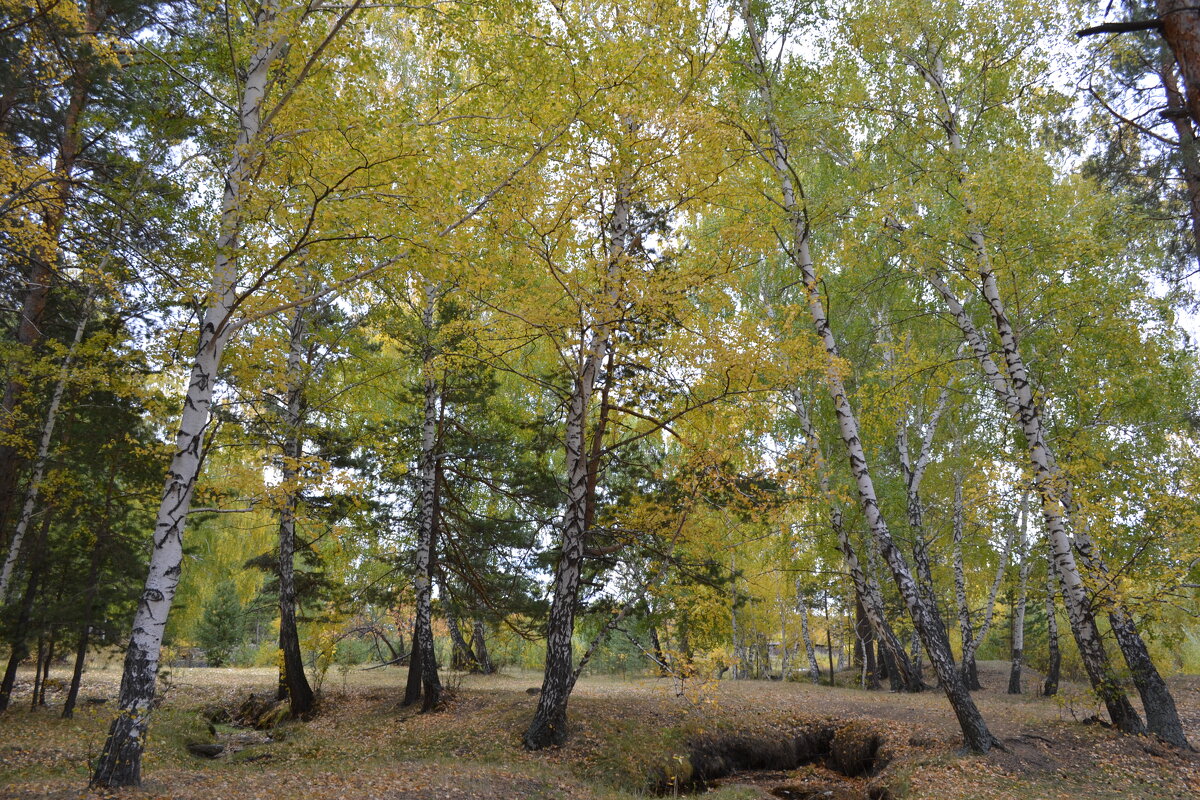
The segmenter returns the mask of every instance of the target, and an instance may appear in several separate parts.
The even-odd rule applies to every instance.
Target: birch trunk
[[[90,290],[85,301],[84,311],[77,324],[71,344],[60,366],[40,435],[38,449],[35,459],[33,472],[29,480],[20,517],[12,538],[7,556],[0,571],[0,607],[6,602],[12,573],[20,554],[24,538],[31,522],[48,462],[59,409],[73,362],[83,338],[86,327],[91,315],[95,290]]]
[[[304,353],[307,325],[304,308],[300,307],[296,312],[290,330],[287,366],[286,417],[284,421],[287,429],[283,450],[282,483],[285,493],[280,513],[279,536],[279,598],[280,618],[279,645],[283,659],[280,687],[290,704],[290,713],[294,718],[311,714],[316,700],[305,674],[297,628],[296,609],[295,562],[296,514],[301,494],[298,482],[300,463],[303,456],[303,436],[302,432],[306,378],[304,360]]]
[[[830,523],[850,573],[857,597],[862,598],[864,611],[876,638],[888,653],[889,679],[892,689],[919,693],[923,688],[923,683],[885,617],[882,595],[874,574],[863,570],[843,522],[843,516],[831,489],[825,459],[804,399],[798,390],[792,388],[793,406],[805,437],[806,448],[817,472],[818,485],[830,512]]]
[[[1128,609],[1110,590],[1113,582],[1107,567],[1091,542],[1086,521],[1078,518],[1075,527],[1074,545],[1086,569],[1100,579],[1102,589],[1096,594],[1109,608],[1110,625],[1143,703],[1148,730],[1176,747],[1190,748],[1172,695],[1149,655],[1147,648]],[[1068,488],[1066,506],[1073,507]]]
[[[607,321],[597,321],[583,351],[568,403],[565,435],[567,494],[559,559],[556,569],[553,598],[547,628],[547,646],[543,682],[535,715],[523,737],[524,748],[531,750],[562,744],[567,736],[567,705],[573,682],[573,659],[572,640],[589,516],[591,472],[586,430],[590,405],[609,348],[610,332]],[[618,186],[609,228],[608,271],[612,277],[627,252],[631,204],[627,185]]]
[[[978,632],[967,641],[964,652],[964,664],[969,663],[971,671],[974,688],[979,688],[975,659],[975,653],[985,639],[993,621],[997,596],[1011,558],[1013,543],[1017,526],[1024,527],[1025,523],[1024,505],[1022,506],[1016,525],[1010,527],[986,601],[983,622]]]
[[[906,414],[900,421],[897,436],[897,448],[906,489],[906,507],[907,521],[913,536],[913,552],[919,586],[933,615],[944,632],[945,624],[941,617],[928,554],[928,544],[924,522],[924,507],[920,492],[923,477],[932,458],[932,450],[938,424],[946,408],[949,395],[949,387],[942,387],[934,409],[922,432],[919,451],[915,463],[910,460],[908,437],[908,420]],[[890,349],[884,352],[886,360],[891,363]]]
[[[479,620],[475,620],[473,624],[472,639],[472,648],[481,673],[487,675],[493,674],[495,669],[488,652],[484,624]]]
[[[1053,696],[1057,694],[1061,667],[1061,653],[1059,643],[1059,635],[1056,612],[1056,587],[1059,582],[1052,561],[1047,565],[1047,581],[1045,602],[1047,618],[1048,657],[1049,661],[1046,676],[1043,687],[1043,696]]]
[[[757,24],[746,2],[742,3],[742,15],[752,47],[753,68],[761,82],[759,87],[770,135],[769,156],[779,182],[783,203],[793,230],[790,257],[803,283],[814,328],[827,356],[826,383],[832,398],[850,468],[855,480],[864,516],[907,606],[964,734],[965,745],[972,751],[984,752],[997,744],[955,669],[945,632],[923,598],[902,555],[893,540],[880,508],[859,433],[858,422],[841,377],[840,356],[824,307],[810,250],[810,232],[805,208],[793,182],[793,175],[799,174],[787,160],[787,149],[775,116],[770,76],[757,31]]]
[[[953,528],[953,562],[956,603],[958,611],[962,653],[962,660],[960,668],[964,681],[971,690],[980,689],[975,666],[968,655],[968,649],[974,635],[966,592],[962,545],[964,531],[962,485],[962,474],[956,471],[954,477]]]
[[[811,682],[815,684],[820,684],[820,670],[814,644],[811,636],[807,606],[801,598],[798,605],[800,614],[802,638],[804,645],[809,666],[808,674]]]
[[[1000,339],[1007,375],[1001,374],[992,361],[986,343],[979,337],[960,303],[947,304],[984,369],[985,376],[1007,407],[1016,414],[1028,446],[1035,487],[1041,500],[1042,512],[1054,562],[1062,584],[1064,601],[1075,639],[1093,687],[1105,704],[1114,725],[1126,733],[1144,733],[1145,727],[1110,666],[1066,530],[1059,478],[1013,327],[1000,296],[983,232],[977,221],[968,219],[967,237],[976,259],[982,294]],[[939,56],[930,66],[912,62],[938,96],[941,105],[942,125],[947,134],[949,151],[960,159],[964,149],[956,117],[946,87],[942,64]],[[930,283],[946,298],[950,295],[949,287],[939,279]],[[973,210],[970,199],[964,198],[964,208],[969,218]]]
[[[1028,545],[1026,531],[1027,493],[1023,493],[1021,503],[1021,521],[1018,532],[1021,561],[1019,571],[1016,604],[1013,616],[1012,629],[1011,664],[1008,690],[1008,694],[1021,694],[1021,678],[1024,659],[1024,633],[1027,599],[1027,584],[1033,562],[1031,549]]]
[[[227,337],[225,327],[236,304],[237,255],[243,197],[249,186],[258,160],[263,104],[270,80],[270,68],[285,47],[285,39],[274,27],[277,6],[273,0],[267,0],[256,15],[255,28],[268,35],[249,62],[239,106],[239,131],[226,172],[210,298],[211,302],[204,315],[172,456],[154,529],[148,577],[136,610],[126,655],[119,697],[119,714],[113,722],[91,779],[91,786],[108,788],[140,784],[141,760],[157,678],[163,632],[180,577],[183,554],[182,534],[199,471],[215,382]]]
[[[423,350],[424,400],[421,447],[418,465],[420,488],[414,582],[416,613],[414,652],[420,648],[421,686],[423,697],[422,711],[434,710],[441,701],[442,688],[437,668],[432,629],[432,589],[434,534],[437,523],[437,507],[439,392],[438,383],[433,374],[435,353],[433,342],[436,306],[441,292],[433,286],[427,286],[425,306],[422,319],[426,340]]]

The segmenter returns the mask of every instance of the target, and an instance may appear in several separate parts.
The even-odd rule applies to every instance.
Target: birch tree
[[[957,55],[957,43],[949,45],[916,22],[916,40],[899,48],[899,55],[922,78],[932,95],[931,106],[944,135],[948,164],[956,171],[964,240],[970,244],[982,299],[988,311],[1004,357],[1004,374],[991,362],[990,349],[975,329],[966,310],[941,276],[934,274],[929,283],[942,297],[1001,402],[1018,419],[1028,450],[1031,471],[1042,502],[1043,516],[1075,636],[1094,687],[1105,702],[1115,725],[1125,732],[1138,733],[1145,728],[1111,671],[1088,600],[1088,591],[1076,562],[1074,546],[1068,534],[1066,512],[1070,508],[1069,485],[1060,471],[1010,314],[1001,295],[983,223],[978,219],[972,193],[971,160],[963,134],[962,116],[970,99],[950,84],[944,60],[947,54]],[[1147,656],[1139,638],[1133,632],[1119,639],[1148,712],[1154,714],[1153,731],[1176,744],[1185,741],[1174,705]],[[970,112],[982,115],[992,108],[981,107]],[[1014,44],[1018,51],[1027,45]]]
[[[912,617],[962,729],[967,748],[985,753],[996,742],[956,671],[946,636],[919,590],[905,560],[894,543],[880,507],[859,433],[858,421],[841,376],[841,359],[820,292],[811,246],[810,211],[803,186],[796,183],[805,170],[794,159],[779,120],[773,67],[769,64],[759,32],[760,21],[745,2],[740,9],[750,48],[750,70],[754,79],[758,112],[757,129],[766,129],[766,141],[757,148],[774,173],[788,225],[786,238],[782,237],[789,260],[801,282],[814,329],[827,357],[825,381],[833,401],[838,425],[865,518]]]

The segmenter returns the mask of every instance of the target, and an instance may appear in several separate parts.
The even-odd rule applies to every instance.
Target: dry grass
[[[572,738],[565,748],[531,754],[520,749],[520,734],[537,701],[524,690],[539,683],[540,675],[452,676],[457,691],[441,714],[423,715],[396,706],[405,675],[401,669],[330,671],[324,686],[321,714],[311,722],[286,724],[283,740],[244,751],[233,759],[203,760],[189,755],[182,744],[200,722],[196,710],[210,703],[234,704],[251,691],[271,691],[275,678],[272,669],[173,669],[166,703],[154,714],[144,766],[146,785],[130,797],[219,798],[391,798],[413,800],[496,798],[622,798],[641,795],[653,766],[682,752],[689,738],[720,729],[767,734],[817,720],[865,719],[883,734],[892,762],[875,782],[884,781],[898,798],[1170,798],[1200,797],[1200,759],[1139,738],[1118,736],[1103,727],[1076,722],[1095,711],[1085,692],[1069,685],[1061,700],[1003,694],[1002,665],[983,665],[984,691],[977,694],[979,705],[1008,750],[981,757],[960,755],[957,730],[943,695],[933,692],[912,696],[794,683],[724,681],[685,687],[682,697],[669,679],[583,679],[571,701]],[[74,720],[60,720],[57,694],[50,708],[29,711],[27,686],[13,709],[0,718],[0,797],[81,797],[89,760],[100,750],[112,706],[82,706]],[[767,797],[772,786],[841,780],[812,765],[793,774],[737,775],[711,796],[734,798]],[[1193,741],[1200,742],[1200,678],[1174,679],[1175,693]],[[115,664],[87,672],[83,696],[114,698],[119,677]],[[850,788],[865,788],[865,781],[841,781]]]

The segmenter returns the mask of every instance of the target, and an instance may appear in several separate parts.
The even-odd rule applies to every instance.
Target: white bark
[[[594,319],[589,338],[582,348],[568,404],[565,430],[567,494],[561,541],[561,553],[556,570],[553,598],[547,628],[547,651],[542,688],[534,718],[523,738],[525,748],[534,750],[565,741],[567,704],[573,685],[572,638],[588,524],[589,482],[589,452],[587,446],[588,415],[604,362],[608,354],[612,333],[608,319]],[[621,263],[627,257],[631,206],[630,187],[623,180],[618,186],[608,232],[608,277],[615,278]],[[616,304],[615,288],[610,291],[610,300]],[[580,335],[589,336],[585,329]]]
[[[270,69],[286,45],[286,38],[275,26],[277,6],[274,0],[267,0],[256,15],[255,28],[266,36],[248,64],[239,109],[239,131],[226,172],[213,274],[209,295],[210,301],[203,318],[173,452],[155,524],[148,576],[138,604],[126,656],[119,700],[119,716],[114,720],[92,779],[92,785],[109,787],[140,784],[140,763],[157,676],[164,629],[180,576],[183,553],[183,530],[199,472],[216,378],[226,342],[226,326],[236,304],[237,260],[243,201],[258,163],[263,105],[271,80]]]

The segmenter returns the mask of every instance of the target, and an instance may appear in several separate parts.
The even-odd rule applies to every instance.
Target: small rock
[[[526,695],[538,695],[541,693],[541,689],[538,687],[532,687],[525,690]]]

